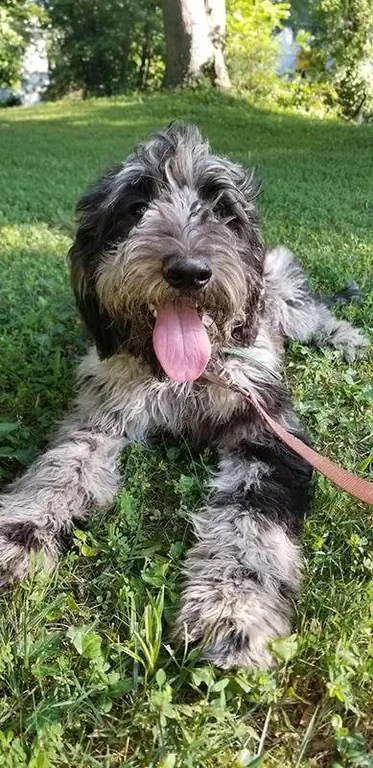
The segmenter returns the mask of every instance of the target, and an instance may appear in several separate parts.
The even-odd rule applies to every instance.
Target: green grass
[[[187,512],[200,502],[203,480],[213,459],[208,453],[200,456],[180,440],[156,445],[147,452],[136,445],[122,457],[129,479],[113,510],[92,520],[89,531],[75,533],[75,548],[64,557],[52,579],[46,579],[35,564],[35,577],[0,598],[0,766],[42,768],[49,766],[195,768],[222,766],[373,766],[372,696],[373,658],[372,620],[373,582],[371,511],[318,477],[316,507],[305,534],[306,567],[304,591],[298,613],[297,634],[277,646],[278,670],[226,675],[204,664],[195,653],[175,654],[169,643],[168,627],[179,593],[180,567],[188,542]],[[88,182],[109,165],[123,158],[135,142],[175,118],[195,121],[207,132],[215,150],[258,168],[264,190],[260,203],[263,231],[269,244],[284,242],[300,256],[315,288],[331,291],[353,276],[364,290],[364,303],[343,309],[343,315],[369,332],[372,326],[372,162],[373,126],[356,126],[261,111],[228,97],[193,94],[55,104],[0,111],[0,334],[1,480],[5,483],[18,473],[44,445],[71,398],[75,363],[85,348],[69,289],[65,256],[70,242],[75,200]],[[288,356],[287,374],[300,416],[319,449],[351,468],[367,473],[372,456],[372,370],[369,361],[347,366],[333,351],[317,351],[294,345]]]

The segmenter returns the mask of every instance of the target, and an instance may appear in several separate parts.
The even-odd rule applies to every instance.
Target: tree
[[[0,8],[0,87],[14,88],[18,86],[21,77],[23,61],[23,57],[26,49],[28,38],[28,34],[27,23],[30,11],[28,6],[25,0],[2,0]]]
[[[214,85],[226,88],[230,86],[229,76],[225,65],[224,56],[225,30],[225,0],[163,0],[163,14],[166,44],[166,69],[164,82],[165,86],[189,85],[198,83],[207,78]]]
[[[345,116],[349,117],[362,116],[365,110],[368,114],[373,109],[373,16],[371,0],[316,0],[313,6],[316,30],[316,42],[320,45],[331,62],[330,75],[337,92],[339,100]]]
[[[100,95],[110,96],[130,89],[143,88],[149,85],[160,85],[164,70],[163,59],[164,54],[162,17],[158,0],[44,0],[49,14],[53,40],[51,53],[52,81],[49,95],[58,97],[71,90],[82,90],[83,96]]]

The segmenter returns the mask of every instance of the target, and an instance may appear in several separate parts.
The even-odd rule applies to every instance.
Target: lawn
[[[179,594],[180,568],[190,537],[186,514],[201,501],[203,480],[214,459],[207,453],[199,455],[181,440],[127,450],[122,460],[127,479],[113,510],[94,516],[88,530],[75,532],[73,548],[62,558],[58,571],[49,579],[37,570],[33,579],[0,596],[0,766],[40,768],[69,766],[85,768],[108,767],[208,768],[216,766],[344,766],[373,766],[372,676],[373,672],[372,604],[373,597],[372,512],[318,476],[315,512],[306,529],[304,589],[293,637],[277,645],[278,669],[227,675],[203,663],[196,653],[173,653],[168,630]],[[262,111],[230,97],[190,94],[51,104],[28,109],[17,108],[0,110],[0,333],[1,483],[9,482],[42,449],[72,396],[75,363],[86,347],[69,290],[65,256],[72,236],[74,203],[89,181],[111,164],[122,159],[136,142],[175,118],[197,122],[209,136],[215,150],[257,168],[264,185],[260,203],[262,226],[268,244],[284,242],[296,252],[309,273],[313,287],[330,292],[354,277],[363,290],[364,302],[340,309],[341,314],[369,332],[373,327],[372,254],[373,177],[372,172],[373,128]],[[372,368],[368,360],[348,366],[335,352],[291,346],[286,372],[301,419],[319,449],[350,468],[368,475],[372,456]]]

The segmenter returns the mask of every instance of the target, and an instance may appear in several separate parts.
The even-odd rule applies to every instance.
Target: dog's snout
[[[201,259],[197,259],[183,260],[175,256],[171,256],[165,262],[163,266],[163,274],[166,280],[172,287],[182,289],[193,289],[195,290],[203,288],[209,281],[212,275],[212,271],[208,263]]]

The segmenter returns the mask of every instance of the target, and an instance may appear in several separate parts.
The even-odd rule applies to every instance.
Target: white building
[[[30,41],[25,53],[23,65],[23,71],[21,83],[21,100],[24,105],[31,105],[40,101],[41,95],[49,83],[49,68],[48,64],[46,32],[40,26],[36,18],[32,20]]]
[[[28,106],[39,102],[42,94],[49,83],[49,72],[47,50],[47,32],[41,28],[37,18],[33,18],[29,29],[30,35],[30,40],[24,55],[20,87],[13,90],[7,87],[0,87],[0,102],[12,104],[19,103]]]
[[[284,27],[276,36],[275,38],[278,43],[279,48],[276,65],[276,74],[283,76],[293,74],[296,70],[297,59],[300,50],[300,46],[296,41],[292,28],[288,27]]]

